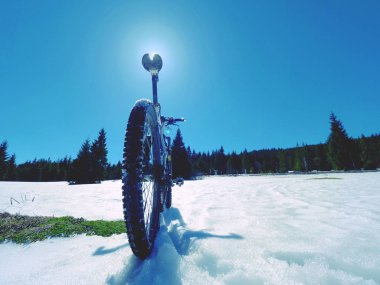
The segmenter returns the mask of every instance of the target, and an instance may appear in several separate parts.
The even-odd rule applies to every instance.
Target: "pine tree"
[[[286,151],[284,150],[280,150],[278,153],[279,167],[279,171],[280,173],[284,173],[288,171],[287,159],[286,155]]]
[[[330,129],[331,131],[327,142],[328,148],[328,157],[331,164],[334,169],[341,170],[345,170],[349,169],[353,167],[349,151],[350,147],[350,140],[343,126],[342,122],[338,120],[334,113],[331,113],[330,118],[330,125],[331,123]]]
[[[106,177],[104,177],[108,180],[114,180],[121,179],[122,167],[122,165],[120,161],[116,164],[108,164],[107,166],[106,173]]]
[[[107,159],[108,149],[107,151],[106,140],[106,134],[104,129],[101,129],[99,133],[98,137],[93,143],[91,146],[92,166],[92,172],[93,180],[99,182],[102,180],[104,180],[108,163]]]
[[[303,157],[304,157],[302,148],[300,147],[299,146],[297,142],[297,148],[295,150],[294,166],[294,170],[297,171],[302,171],[303,169],[304,162]]]
[[[224,152],[224,149],[222,145],[221,148],[215,154],[215,166],[218,175],[226,174],[227,168],[227,158]]]
[[[73,163],[72,176],[72,180],[77,184],[95,183],[94,182],[92,168],[92,157],[90,148],[90,143],[88,139],[83,143],[83,144],[76,158]]]
[[[372,169],[376,169],[377,164],[376,157],[376,151],[375,142],[372,138],[372,137],[367,138],[362,135],[359,141],[360,151],[360,155],[361,161],[363,168],[367,170]]]
[[[59,166],[59,180],[61,181],[68,180],[70,176],[70,172],[72,167],[72,162],[71,158],[65,157],[66,158],[62,159],[58,162]]]
[[[9,159],[7,162],[7,167],[6,180],[11,181],[15,181],[17,177],[16,162],[16,157],[14,153]]]
[[[314,154],[313,163],[315,170],[321,171],[322,169],[322,156],[323,154],[321,152],[322,150],[320,146],[318,146],[314,148]]]
[[[232,152],[231,155],[228,156],[227,162],[227,166],[226,166],[228,175],[229,174],[237,174],[241,173],[241,161],[240,157],[235,153],[237,152]]]
[[[173,141],[172,150],[172,160],[173,178],[180,177],[184,178],[185,179],[190,179],[192,175],[191,165],[190,160],[187,149],[185,147],[182,136],[181,131],[178,129],[175,137]]]
[[[210,173],[210,169],[211,169],[209,153],[208,154],[204,153],[199,153],[198,156],[198,168],[199,172],[195,174],[201,175],[206,174],[206,175]]]
[[[8,144],[7,146],[7,141],[5,141],[0,144],[0,181],[5,179],[6,175],[7,167],[8,155],[7,150]]]
[[[242,169],[242,173],[245,174],[249,173],[250,171],[251,166],[250,165],[249,156],[247,150],[245,149],[241,154],[241,161]]]

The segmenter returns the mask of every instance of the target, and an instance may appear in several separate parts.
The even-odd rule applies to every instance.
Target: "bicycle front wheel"
[[[131,112],[128,123],[126,132],[123,157],[123,183],[122,190],[123,198],[124,218],[126,226],[129,243],[134,254],[140,258],[146,258],[150,253],[153,247],[155,238],[159,227],[160,199],[160,168],[160,149],[157,116],[152,103],[146,100],[140,100],[134,107]]]

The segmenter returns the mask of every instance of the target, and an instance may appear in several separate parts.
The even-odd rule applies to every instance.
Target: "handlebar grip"
[[[168,125],[175,124],[177,122],[182,122],[187,121],[183,118],[179,118],[167,117],[163,117],[162,115],[161,119],[162,121],[167,123]]]

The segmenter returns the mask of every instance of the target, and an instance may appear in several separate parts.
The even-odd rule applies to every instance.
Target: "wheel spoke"
[[[143,163],[142,167],[143,173],[142,192],[143,204],[143,212],[145,228],[146,233],[149,238],[149,234],[150,236],[151,217],[153,209],[154,189],[155,189],[153,173],[153,152],[152,129],[152,125],[146,121],[144,125],[144,134],[142,142],[143,148]]]

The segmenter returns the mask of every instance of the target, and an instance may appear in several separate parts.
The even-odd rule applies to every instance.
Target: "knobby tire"
[[[134,254],[138,257],[144,259],[151,253],[159,226],[160,202],[160,150],[159,133],[157,119],[153,104],[146,100],[137,102],[131,112],[126,131],[123,156],[123,184],[122,189],[123,199],[124,217],[130,246]]]

